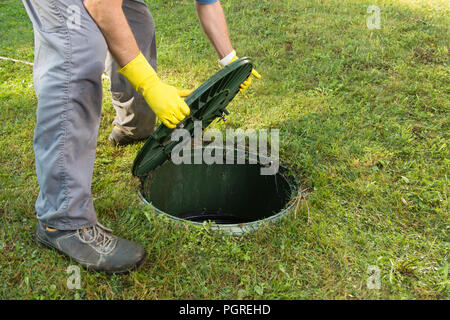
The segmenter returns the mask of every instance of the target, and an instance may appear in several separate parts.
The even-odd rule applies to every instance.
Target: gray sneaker
[[[144,138],[142,139],[136,139],[132,137],[125,134],[120,128],[116,127],[114,127],[108,138],[109,143],[114,146],[124,146],[135,143],[139,141],[145,140]]]
[[[39,221],[36,228],[36,237],[37,241],[66,255],[83,266],[93,270],[102,271],[109,273],[125,273],[137,267],[144,260],[145,252],[143,248],[138,244],[118,237],[113,235],[111,230],[103,226],[99,223],[93,227],[70,231],[55,230],[47,227]]]

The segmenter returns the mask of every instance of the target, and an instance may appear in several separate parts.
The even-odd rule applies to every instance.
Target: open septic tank
[[[261,223],[277,221],[291,210],[297,193],[296,183],[287,170],[281,166],[279,172],[273,175],[261,175],[262,162],[239,164],[216,164],[194,164],[194,154],[212,148],[209,152],[215,153],[219,152],[225,157],[230,152],[234,154],[237,150],[211,146],[193,149],[191,163],[174,164],[170,159],[172,151],[181,141],[171,141],[171,135],[174,130],[161,125],[148,139],[138,154],[133,165],[133,175],[139,177],[141,181],[140,196],[144,203],[151,205],[156,213],[163,214],[176,221],[201,225],[205,222],[212,221],[209,225],[212,230],[222,230],[227,233],[241,236],[244,232],[256,230]],[[179,125],[193,136],[195,121],[201,121],[203,130],[217,118],[222,118],[229,113],[225,108],[239,91],[241,85],[250,75],[253,63],[247,58],[241,58],[222,69],[200,86],[185,100],[191,109],[190,115]],[[258,156],[247,152],[247,158],[258,159]]]

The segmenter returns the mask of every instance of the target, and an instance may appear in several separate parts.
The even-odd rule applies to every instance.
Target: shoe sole
[[[88,270],[92,270],[98,272],[102,272],[108,274],[127,274],[131,271],[135,270],[136,269],[142,264],[146,257],[146,256],[145,252],[142,257],[136,264],[129,268],[121,270],[117,270],[113,271],[103,270],[99,268],[94,266],[90,266],[85,264],[70,256],[64,252],[60,250],[54,246],[49,242],[43,239],[41,239],[36,233],[36,239],[37,243],[47,248],[49,248],[73,260]]]

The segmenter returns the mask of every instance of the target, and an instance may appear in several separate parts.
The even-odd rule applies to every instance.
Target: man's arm
[[[214,47],[220,59],[221,59],[230,54],[233,50],[229,36],[228,29],[224,13],[220,1],[210,4],[206,4],[211,1],[203,1],[205,4],[201,3],[201,1],[196,1],[195,3],[198,16],[203,29],[205,33]]]
[[[224,66],[238,59],[230,41],[228,29],[225,17],[220,1],[212,0],[197,0],[195,3],[198,16],[203,29],[216,51],[219,57],[219,63]],[[251,85],[253,76],[259,79],[261,76],[254,68],[251,74],[246,81],[241,84],[241,92]]]
[[[102,32],[108,45],[110,51],[119,65],[122,67],[138,56],[140,51],[130,27],[122,10],[122,0],[84,0],[84,6],[93,19],[97,24]]]
[[[122,0],[84,0],[84,6],[99,27],[105,38],[110,51],[121,68],[118,72],[124,76],[136,90],[142,94],[148,104],[164,125],[170,128],[175,128],[177,124],[185,118],[190,112],[189,108],[182,98],[186,95],[185,90],[178,90],[173,87],[166,84],[161,81],[154,70],[140,51],[136,41],[122,9]]]

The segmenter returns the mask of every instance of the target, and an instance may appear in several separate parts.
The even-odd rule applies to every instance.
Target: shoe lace
[[[77,235],[81,242],[88,244],[91,244],[95,242],[95,245],[100,248],[106,250],[114,239],[111,233],[113,231],[103,226],[99,223],[98,223],[92,227],[88,228],[78,229],[77,231]]]

